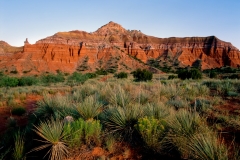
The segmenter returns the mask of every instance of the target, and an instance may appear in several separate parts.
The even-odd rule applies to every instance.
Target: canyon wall
[[[6,51],[0,45],[0,70],[7,72],[16,70],[20,73],[25,73],[38,74],[46,72],[55,72],[58,70],[71,73],[77,70],[78,71],[87,72],[102,68],[107,69],[111,69],[115,71],[125,71],[129,72],[137,68],[144,68],[148,69],[152,68],[147,65],[151,59],[162,61],[169,59],[169,62],[177,62],[178,67],[191,66],[196,60],[201,60],[202,64],[202,69],[214,68],[218,67],[227,66],[238,67],[240,64],[240,51],[230,43],[221,40],[214,36],[206,37],[191,37],[179,38],[175,37],[167,38],[159,38],[145,35],[141,31],[124,29],[121,25],[113,22],[110,22],[91,34],[84,31],[59,32],[49,37],[40,40],[33,44],[29,44],[27,39],[25,42],[23,48],[18,48],[18,52],[13,52],[12,54],[5,55]]]

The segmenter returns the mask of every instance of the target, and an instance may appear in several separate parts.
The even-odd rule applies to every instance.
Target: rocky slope
[[[4,71],[11,71],[16,70],[20,73],[26,73],[37,74],[45,72],[55,72],[56,70],[60,70],[64,72],[85,71],[94,71],[98,68],[102,68],[113,71],[131,71],[137,68],[149,68],[148,64],[153,63],[158,63],[164,67],[171,66],[181,67],[185,66],[192,65],[198,60],[201,60],[203,69],[219,67],[226,65],[236,67],[240,64],[240,51],[229,43],[221,40],[214,36],[206,37],[194,37],[178,38],[174,37],[168,38],[159,38],[146,35],[136,30],[127,30],[117,23],[110,22],[94,32],[90,33],[83,31],[58,32],[52,36],[42,39],[31,45],[26,40],[23,48],[21,52],[15,53],[11,56],[0,56],[0,69]],[[6,53],[6,50],[0,48],[0,53]]]

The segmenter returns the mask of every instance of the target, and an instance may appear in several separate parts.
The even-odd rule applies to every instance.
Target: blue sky
[[[207,36],[215,35],[222,40],[230,42],[235,46],[240,49],[240,0],[81,0],[7,0],[0,0],[0,40],[3,40],[14,46],[19,46],[23,45],[23,41],[28,38],[30,43],[34,43],[38,40],[52,35],[58,31],[83,30],[89,32],[93,32],[103,25],[111,21],[121,24],[124,28],[132,30],[133,29],[140,30],[145,34],[163,38],[168,37],[176,37]]]

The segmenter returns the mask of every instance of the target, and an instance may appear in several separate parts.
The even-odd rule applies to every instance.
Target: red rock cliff
[[[34,44],[25,43],[22,52],[19,52],[7,57],[5,56],[0,57],[0,70],[17,70],[21,73],[25,73],[29,72],[35,74],[46,72],[55,72],[56,70],[60,70],[64,72],[85,71],[94,71],[98,68],[129,71],[140,67],[147,68],[145,64],[152,59],[160,59],[164,56],[163,61],[167,57],[175,61],[178,61],[180,66],[192,65],[198,59],[202,60],[202,69],[220,67],[226,65],[236,67],[240,64],[240,51],[229,43],[221,40],[214,36],[206,37],[192,37],[178,38],[174,37],[168,38],[159,38],[151,36],[148,36],[136,30],[127,30],[117,23],[110,22],[92,33],[81,31],[59,32],[54,35],[38,41]],[[1,53],[4,50],[0,48]]]

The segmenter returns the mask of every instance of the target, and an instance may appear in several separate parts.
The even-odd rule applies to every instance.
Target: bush
[[[90,78],[96,78],[97,76],[97,74],[95,73],[87,73],[85,74],[88,78],[92,79]]]
[[[89,79],[89,77],[94,76],[90,74],[83,74],[76,72],[75,72],[70,76],[68,78],[68,84],[69,82],[73,82],[82,83],[82,85],[85,81]]]
[[[0,80],[0,87],[6,87],[4,86],[9,87],[16,87],[17,86],[19,82],[18,78],[12,77],[5,76],[7,77],[2,77]]]
[[[65,141],[69,143],[67,144],[72,148],[76,147],[80,147],[82,143],[82,139],[84,135],[84,128],[85,122],[84,120],[80,118],[81,119],[79,119],[75,121],[70,123],[66,123],[64,126],[64,134],[68,135],[65,137]]]
[[[182,79],[183,80],[188,79],[192,78],[190,79],[201,79],[202,77],[202,72],[198,69],[194,68],[190,70],[184,69],[179,71],[178,74],[178,78]]]
[[[107,75],[109,73],[107,71],[101,68],[102,69],[97,69],[97,71],[95,73],[99,75]]]
[[[177,76],[173,75],[169,75],[168,80],[178,78]]]
[[[64,82],[65,79],[63,74],[61,73],[59,73],[55,75],[54,74],[50,74],[44,75],[41,77],[43,83],[53,83]]]
[[[128,76],[129,75],[125,72],[121,72],[119,73],[114,75],[115,77],[123,79],[121,78],[127,78]]]
[[[209,77],[212,78],[216,78],[217,77],[217,73],[212,71],[209,73]]]
[[[160,149],[161,145],[161,141],[164,137],[166,129],[165,125],[164,127],[165,122],[159,120],[152,117],[144,117],[146,118],[141,118],[139,119],[136,127],[140,134],[144,142],[149,148],[154,150],[157,151]]]
[[[34,77],[21,77],[19,80],[19,81],[18,85],[21,86],[30,86],[37,83],[37,79]]]
[[[135,79],[135,81],[147,81],[152,79],[153,74],[149,71],[145,69],[141,70],[142,69],[137,69],[137,70],[133,72],[133,76]]]
[[[20,116],[24,114],[25,112],[26,114],[26,109],[22,107],[14,107],[11,112],[12,112],[13,115],[17,115]]]

